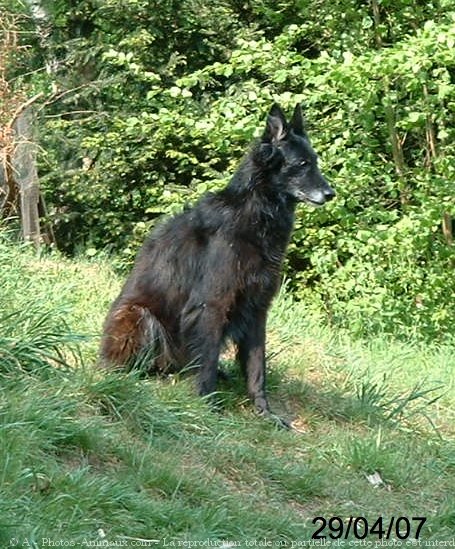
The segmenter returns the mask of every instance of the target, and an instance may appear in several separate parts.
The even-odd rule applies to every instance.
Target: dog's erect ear
[[[262,166],[265,166],[270,169],[277,167],[282,163],[283,159],[283,154],[280,149],[276,147],[271,143],[263,143],[259,146],[257,160]]]
[[[294,111],[290,124],[291,127],[297,135],[304,136],[306,135],[304,118],[302,112],[301,105],[297,104]]]
[[[267,122],[265,131],[263,135],[263,141],[270,142],[277,142],[285,138],[287,134],[288,128],[285,116],[279,105],[275,103],[272,107],[267,118]]]

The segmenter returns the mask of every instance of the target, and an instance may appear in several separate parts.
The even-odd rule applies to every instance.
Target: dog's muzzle
[[[324,205],[327,202],[333,199],[336,195],[335,191],[328,185],[322,189],[313,190],[309,191],[304,191],[298,190],[295,194],[295,196],[298,200],[306,203],[316,207]]]

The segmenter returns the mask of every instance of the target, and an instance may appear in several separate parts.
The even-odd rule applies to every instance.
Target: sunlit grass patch
[[[295,423],[296,431],[283,431],[257,417],[246,398],[245,385],[230,351],[223,360],[230,379],[220,384],[217,409],[195,395],[192,375],[145,379],[139,372],[110,372],[96,367],[98,336],[104,316],[121,282],[106,263],[76,262],[53,255],[37,259],[29,249],[6,245],[0,247],[1,259],[12,268],[0,271],[0,515],[0,543],[8,547],[10,538],[27,539],[31,547],[41,547],[43,538],[98,541],[102,538],[117,542],[131,537],[158,540],[232,539],[309,540],[315,531],[314,516],[353,516],[427,516],[421,539],[440,541],[452,537],[455,478],[453,350],[451,343],[437,346],[392,341],[384,337],[362,341],[325,325],[321,318],[282,293],[271,311],[268,332],[269,390],[274,410]]]

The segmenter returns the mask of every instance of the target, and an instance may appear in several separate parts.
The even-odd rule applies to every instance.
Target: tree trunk
[[[442,230],[447,243],[450,245],[454,244],[453,243],[453,222],[450,213],[446,212],[443,214],[442,225]]]
[[[39,216],[39,201],[40,197],[38,175],[36,165],[36,146],[33,141],[33,116],[32,107],[30,106],[18,115],[15,125],[17,144],[13,159],[13,169],[20,192],[20,199],[21,221],[23,236],[24,240],[33,242],[36,248],[39,248],[41,240]]]
[[[11,152],[5,147],[4,151],[0,151],[0,217],[6,219],[18,215],[18,199],[19,191],[17,183],[15,179],[11,163]]]

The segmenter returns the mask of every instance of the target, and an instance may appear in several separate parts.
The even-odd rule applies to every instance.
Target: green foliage
[[[47,109],[42,124],[41,180],[45,188],[60,247],[70,253],[82,246],[120,252],[120,263],[129,263],[148,230],[163,216],[174,213],[206,191],[224,185],[259,128],[272,101],[280,101],[287,109],[302,100],[310,126],[309,130],[326,175],[338,192],[338,199],[326,209],[314,211],[299,207],[296,231],[289,250],[286,268],[294,294],[315,307],[323,307],[331,320],[359,334],[382,331],[397,335],[413,333],[433,338],[453,330],[454,303],[448,285],[453,265],[453,247],[441,232],[442,215],[455,216],[452,182],[454,178],[455,16],[449,1],[417,3],[408,0],[359,3],[345,0],[329,3],[296,0],[243,2],[225,0],[213,6],[197,0],[155,2],[151,0],[110,0],[104,3],[59,1],[45,3],[53,31],[42,54],[59,62],[54,84],[62,93]],[[35,86],[49,86],[49,76],[34,77]]]

